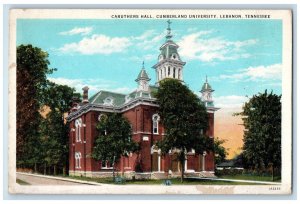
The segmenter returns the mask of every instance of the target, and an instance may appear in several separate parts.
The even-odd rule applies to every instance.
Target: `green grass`
[[[85,177],[73,176],[69,176],[69,178],[74,179],[78,179],[78,180],[95,182],[109,184],[120,185],[124,185],[128,184],[133,185],[163,185],[165,179],[159,180],[127,180],[122,184],[115,184],[115,182],[113,182],[112,178],[93,178]],[[185,178],[183,183],[182,184],[180,178],[172,178],[171,181],[172,185],[258,185],[256,184],[241,182],[219,181],[209,180],[203,180],[195,179]]]
[[[30,184],[22,180],[18,179],[16,179],[16,182],[21,185],[30,185]]]
[[[263,181],[271,181],[271,182],[273,181],[271,176],[258,176],[242,174],[243,175],[228,175],[218,176],[218,178],[227,179],[233,179],[246,180]],[[281,178],[279,177],[274,177],[274,182],[280,182],[281,180]]]

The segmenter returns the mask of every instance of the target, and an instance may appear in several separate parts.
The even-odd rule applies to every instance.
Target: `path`
[[[17,179],[19,179],[28,183],[31,185],[103,185],[95,182],[89,182],[72,179],[64,178],[60,177],[48,176],[36,174],[32,174],[26,173],[17,172]]]

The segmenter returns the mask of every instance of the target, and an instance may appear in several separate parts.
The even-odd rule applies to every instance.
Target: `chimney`
[[[88,86],[86,86],[82,88],[83,92],[83,99],[82,101],[85,105],[85,103],[89,103],[88,98],[88,90],[89,90]]]
[[[81,99],[75,96],[72,98],[72,107],[71,112],[76,111],[79,104],[81,100],[79,100]]]

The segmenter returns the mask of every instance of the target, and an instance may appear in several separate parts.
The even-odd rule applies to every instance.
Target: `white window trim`
[[[110,96],[109,96],[103,100],[103,105],[105,105],[112,106],[114,102],[114,98]],[[109,103],[108,101],[109,99]]]
[[[79,152],[75,152],[75,168],[77,169],[81,169],[81,153]]]
[[[82,121],[80,117],[79,119],[75,120],[75,132],[76,142],[81,142],[81,133]]]
[[[152,117],[153,124],[152,129],[153,134],[158,135],[159,133],[159,126],[160,116],[158,114],[154,114]],[[156,125],[157,132],[154,131],[155,127],[155,123]],[[156,120],[154,119],[157,118]]]
[[[102,160],[101,163],[101,169],[113,169],[113,167],[108,167],[108,161],[106,159],[105,166],[104,168],[102,165]]]

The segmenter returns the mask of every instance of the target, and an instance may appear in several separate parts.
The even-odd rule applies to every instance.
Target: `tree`
[[[201,154],[205,151],[213,151],[213,140],[208,137],[204,134],[208,127],[208,115],[205,107],[201,100],[197,96],[178,80],[174,79],[166,79],[161,81],[156,96],[159,107],[159,113],[161,117],[162,123],[165,129],[166,135],[157,145],[161,150],[163,154],[175,149],[179,151],[177,158],[179,160],[181,167],[181,180],[183,183],[184,171],[184,165],[186,158],[186,153],[194,149],[196,153]]]
[[[129,153],[138,151],[139,147],[137,143],[132,140],[132,132],[131,127],[127,119],[124,118],[121,114],[113,113],[114,114],[102,115],[102,116],[97,126],[97,131],[98,129],[99,134],[95,141],[95,143],[92,154],[92,157],[96,160],[103,162],[108,162],[112,164],[113,170],[113,179],[115,179],[115,164],[120,160],[121,156],[128,156]]]
[[[39,125],[40,119],[39,121],[40,115],[39,111],[42,105],[41,101],[43,101],[43,91],[47,84],[46,74],[50,74],[54,69],[49,69],[48,53],[38,48],[31,45],[21,45],[17,47],[17,84],[16,82],[17,90],[17,146],[16,150],[17,166],[31,165],[36,162],[38,155],[34,153],[36,147],[31,145],[38,143]]]
[[[247,160],[247,162],[253,169],[260,170],[264,171],[266,168],[271,167],[273,172],[274,168],[279,169],[281,168],[281,96],[272,93],[267,93],[267,89],[265,92],[253,96],[249,101],[244,104],[243,111],[238,115],[242,115],[243,123],[245,128],[243,141],[244,141],[243,151],[244,156]]]
[[[57,166],[62,165],[64,175],[66,170],[68,161],[68,132],[69,126],[65,119],[65,115],[71,108],[72,103],[72,99],[74,95],[74,89],[69,87],[65,85],[58,85],[54,83],[49,83],[49,85],[45,91],[45,105],[50,108],[50,112],[46,116],[42,124],[41,131],[43,144],[46,148],[43,148],[44,154],[44,162],[48,165],[53,166],[55,175],[57,172]]]
[[[226,141],[218,138],[215,138],[214,143],[214,147],[215,163],[218,164],[222,163],[222,162],[226,161],[226,157],[228,154],[225,148],[222,146],[225,142]]]

